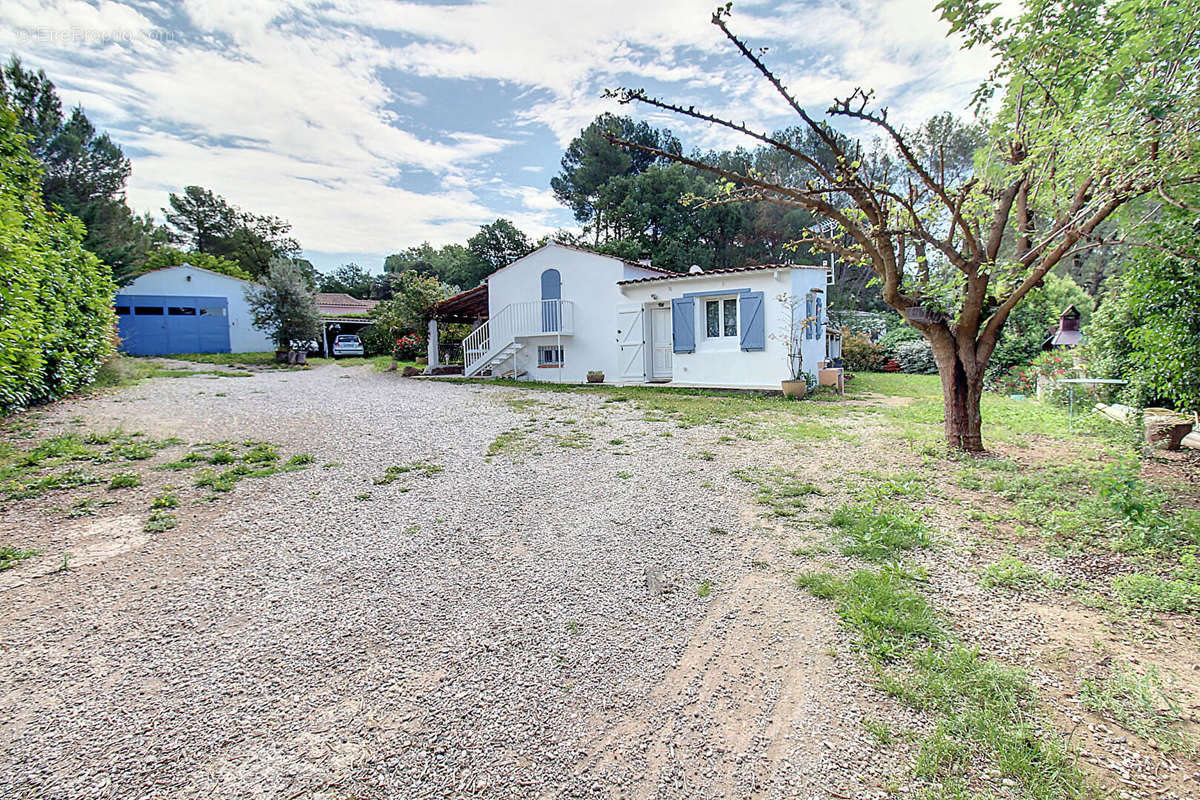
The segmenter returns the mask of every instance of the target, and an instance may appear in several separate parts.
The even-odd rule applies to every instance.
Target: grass
[[[893,560],[905,551],[920,547],[928,547],[931,543],[931,533],[920,515],[909,507],[894,503],[856,503],[843,505],[834,511],[829,523],[838,531],[835,538],[843,554],[874,562]]]
[[[190,362],[228,366],[258,367],[275,365],[275,352],[254,352],[252,353],[218,353],[196,354],[173,354],[169,358]]]
[[[15,566],[22,561],[39,554],[39,551],[33,550],[25,550],[19,549],[10,545],[2,545],[0,548],[0,571],[6,570]]]
[[[1113,589],[1119,600],[1125,605],[1149,611],[1176,613],[1200,613],[1200,564],[1195,553],[1190,552],[1182,555],[1178,564],[1165,577],[1155,573],[1136,572],[1117,576],[1113,579]]]
[[[445,470],[441,465],[429,462],[418,461],[405,465],[395,465],[387,467],[383,475],[372,480],[375,485],[385,485],[390,484],[408,474],[413,473],[429,477]]]
[[[898,659],[920,643],[935,643],[944,640],[943,625],[920,594],[913,589],[907,575],[898,569],[885,568],[878,571],[860,569],[845,579],[825,573],[803,573],[796,578],[796,584],[818,597],[837,601],[836,612],[845,624],[858,634],[858,645],[873,661],[888,662]]]
[[[277,461],[279,457],[277,450],[273,445],[261,442],[248,442],[243,444],[250,448],[242,454],[241,458],[244,462],[252,464],[258,464],[273,463]]]
[[[100,367],[94,380],[84,393],[92,393],[122,389],[135,385],[144,380],[155,378],[183,378],[201,375],[216,377],[250,377],[252,373],[245,371],[235,371],[218,369],[204,370],[181,369],[164,366],[162,362],[156,359],[118,355]]]
[[[585,449],[593,442],[593,435],[576,429],[563,434],[554,434],[553,437],[555,443],[560,447],[570,449]]]
[[[915,588],[912,576],[891,566],[876,570],[857,570],[848,579],[825,573],[802,573],[796,583],[816,596],[834,601],[837,615],[855,637],[855,645],[866,656],[883,690],[911,707],[938,715],[937,727],[921,741],[913,774],[926,788],[925,798],[982,797],[985,786],[970,778],[993,770],[1021,789],[1022,798],[1084,798],[1091,792],[1072,756],[1059,741],[1044,734],[1047,725],[1036,710],[1036,697],[1023,673],[991,661],[954,641],[942,619]]]
[[[509,454],[515,454],[529,449],[531,445],[525,432],[518,428],[513,428],[498,435],[489,445],[485,453],[487,457]]]
[[[734,476],[756,487],[755,498],[756,502],[769,507],[773,517],[788,518],[796,517],[807,508],[807,499],[814,496],[819,496],[823,494],[822,490],[810,482],[799,480],[796,473],[779,470],[760,470],[738,469],[731,472]]]
[[[980,585],[986,588],[998,587],[1016,591],[1053,587],[1061,585],[1062,581],[1056,574],[1040,572],[1015,556],[1007,556],[985,568],[980,575]]]
[[[1139,736],[1155,742],[1167,752],[1178,751],[1190,755],[1200,753],[1200,742],[1179,728],[1187,716],[1174,690],[1155,666],[1151,666],[1144,672],[1139,672],[1131,667],[1117,663],[1099,674],[1087,677],[1082,682],[1079,696],[1087,708]]]
[[[713,589],[713,585],[712,581],[707,579],[700,582],[697,587],[697,595],[701,598],[705,598],[711,595]]]
[[[986,588],[999,587],[1014,590],[1036,589],[1040,587],[1057,585],[1062,582],[1057,576],[1037,570],[1015,556],[1007,556],[987,566],[980,574],[980,585]]]

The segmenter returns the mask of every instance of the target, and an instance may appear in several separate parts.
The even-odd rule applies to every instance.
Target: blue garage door
[[[161,355],[183,353],[221,353],[230,352],[228,305],[227,297],[209,297],[128,295],[117,294],[115,301],[122,351],[132,355]]]

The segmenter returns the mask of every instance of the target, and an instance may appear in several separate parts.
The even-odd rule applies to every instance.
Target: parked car
[[[358,335],[352,335],[345,334],[336,336],[331,347],[331,355],[335,358],[343,356],[363,356],[365,352],[363,345]]]

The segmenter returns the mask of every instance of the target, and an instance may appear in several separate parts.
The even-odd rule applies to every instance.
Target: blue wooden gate
[[[128,295],[117,294],[115,300],[122,351],[132,355],[162,355],[184,353],[230,353],[228,299],[223,297]]]

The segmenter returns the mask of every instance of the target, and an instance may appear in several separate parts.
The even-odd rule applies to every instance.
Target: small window
[[[173,316],[195,316],[197,311],[195,307],[168,307],[168,315]]]
[[[200,316],[205,316],[224,317],[226,314],[226,309],[223,307],[215,307],[213,308],[201,308],[198,310]]]
[[[163,315],[164,311],[162,307],[158,306],[136,306],[134,309],[135,315]]]
[[[563,348],[556,346],[538,346],[538,366],[559,366],[563,364]]]
[[[126,305],[119,305],[115,307],[116,315],[130,315],[130,307]]]
[[[736,338],[738,334],[738,301],[736,297],[708,300],[705,304],[705,330],[707,338]]]
[[[730,298],[723,300],[723,318],[724,330],[723,335],[727,337],[737,337],[737,299]]]

